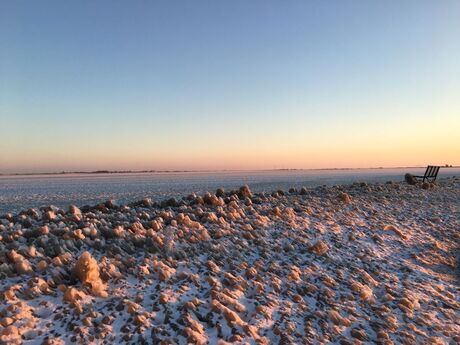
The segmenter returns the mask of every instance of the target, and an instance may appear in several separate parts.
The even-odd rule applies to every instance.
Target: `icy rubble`
[[[427,188],[402,183],[382,184],[358,184],[253,194],[248,186],[227,193],[222,189],[201,196],[193,194],[180,200],[170,199],[160,203],[147,199],[128,205],[119,205],[113,201],[80,208],[73,206],[67,211],[50,206],[39,210],[33,209],[0,218],[0,344],[112,344],[116,343],[157,344],[325,344],[412,344],[416,343],[453,344],[460,342],[460,299],[456,251],[460,240],[460,178],[449,178]]]

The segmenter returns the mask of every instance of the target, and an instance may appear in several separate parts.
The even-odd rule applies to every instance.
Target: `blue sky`
[[[0,146],[0,171],[44,171],[94,169],[214,169],[414,165],[432,162],[460,164],[460,140],[455,137],[460,130],[460,2],[456,1],[171,1],[3,1],[0,5],[0,116],[4,138]],[[419,147],[428,134],[435,144],[422,151]]]

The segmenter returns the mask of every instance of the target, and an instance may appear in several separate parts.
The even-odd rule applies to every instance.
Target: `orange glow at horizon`
[[[348,122],[346,115],[332,123],[326,121],[306,122],[301,118],[294,119],[297,123],[279,120],[260,124],[258,129],[250,126],[246,128],[229,123],[224,131],[217,128],[199,128],[192,132],[186,128],[178,127],[153,134],[149,126],[139,127],[135,124],[121,132],[115,131],[110,128],[81,136],[79,132],[68,131],[31,134],[22,137],[16,133],[5,140],[10,147],[0,146],[0,172],[37,172],[115,170],[248,170],[271,169],[346,168],[353,168],[440,165],[460,165],[460,119],[454,110],[436,118],[432,112],[424,114],[422,121],[414,121],[418,114],[410,114],[400,118],[367,119],[359,122]]]

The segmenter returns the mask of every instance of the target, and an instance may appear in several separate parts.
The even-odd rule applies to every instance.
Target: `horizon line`
[[[368,170],[391,169],[404,169],[423,168],[427,165],[420,165],[418,166],[390,166],[385,167],[381,166],[379,167],[358,167],[320,168],[283,168],[261,169],[197,169],[193,170],[181,169],[176,169],[158,170],[154,169],[142,170],[104,170],[82,171],[65,171],[43,172],[26,172],[4,173],[0,173],[0,176],[23,176],[46,175],[60,175],[83,174],[113,174],[158,173],[194,173],[217,172],[238,172],[277,171],[310,171],[333,170]],[[447,164],[439,166],[442,168],[460,168],[460,166]]]

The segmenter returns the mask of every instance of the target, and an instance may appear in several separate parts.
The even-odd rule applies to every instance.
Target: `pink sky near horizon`
[[[25,133],[19,129],[5,133],[3,142],[9,145],[0,145],[0,173],[112,170],[236,170],[295,168],[353,168],[438,165],[460,165],[460,125],[460,108],[442,112],[443,116],[436,116],[435,110],[428,108],[418,113],[402,109],[400,116],[392,117],[379,116],[358,121],[348,121],[346,115],[332,123],[328,120],[304,121],[298,117],[287,121],[279,120],[262,122],[256,127],[242,123],[215,124],[204,128],[196,127],[192,130],[176,126],[160,132],[147,123],[141,127],[135,122],[128,124],[122,131],[115,131],[109,126],[96,125],[91,132],[82,133],[71,128],[47,128],[46,123],[37,123],[36,131]]]
[[[32,147],[22,151],[19,156],[3,154],[0,161],[1,173],[112,170],[233,170],[274,169],[295,168],[299,169],[320,168],[357,168],[378,167],[423,166],[430,164],[444,165],[445,164],[460,165],[460,148],[454,127],[444,130],[445,137],[429,135],[434,132],[432,127],[425,133],[424,131],[411,135],[409,131],[403,132],[399,135],[390,132],[379,136],[360,135],[346,132],[340,138],[337,134],[312,136],[307,134],[304,140],[299,136],[271,138],[260,135],[233,142],[229,137],[211,138],[188,146],[183,142],[168,145],[167,142],[148,143],[144,141],[123,142],[110,141],[101,146],[91,141],[85,144],[73,145],[71,141],[49,146],[44,151],[42,146],[36,150]]]

